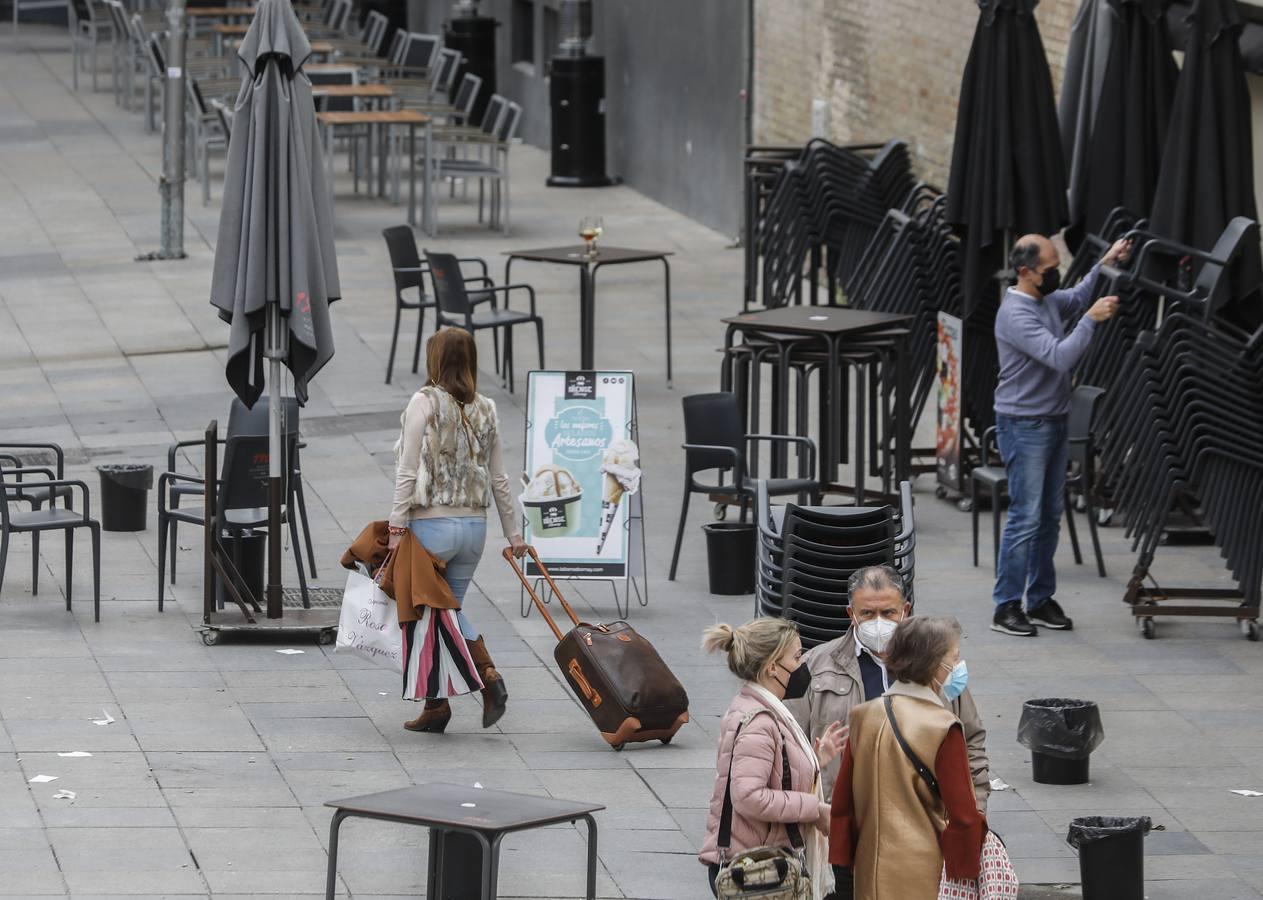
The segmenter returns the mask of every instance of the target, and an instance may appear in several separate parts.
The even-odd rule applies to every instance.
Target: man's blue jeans
[[[1026,610],[1033,610],[1052,597],[1056,589],[1054,559],[1064,507],[1065,482],[1068,460],[1067,424],[1065,417],[1043,418],[1016,417],[998,414],[996,435],[998,447],[1007,471],[1010,505],[1000,544],[997,578],[992,598],[997,606],[1027,597]]]

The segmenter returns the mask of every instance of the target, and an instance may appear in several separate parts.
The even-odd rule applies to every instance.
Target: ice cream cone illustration
[[[596,552],[599,556],[606,542],[624,494],[635,493],[639,485],[640,471],[637,466],[639,454],[636,445],[628,439],[619,439],[610,443],[603,452],[601,469],[603,477],[602,512],[600,529]]]

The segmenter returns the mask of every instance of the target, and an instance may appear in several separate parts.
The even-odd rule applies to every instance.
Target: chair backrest
[[[151,37],[146,45],[147,51],[146,57],[150,67],[150,77],[165,78],[166,70],[165,59],[158,37]]]
[[[355,71],[334,71],[332,72],[319,72],[307,73],[312,85],[351,85],[355,83],[356,75]],[[319,97],[317,102],[322,104],[321,109],[325,111],[354,111],[354,98],[346,97]]]
[[[129,32],[127,18],[127,10],[123,3],[118,0],[106,0],[107,6],[112,24],[115,30],[117,39],[126,39]]]
[[[1105,392],[1104,388],[1087,385],[1078,385],[1072,393],[1067,423],[1067,436],[1071,442],[1085,442],[1090,439],[1093,422],[1098,404]]]
[[[432,90],[434,94],[448,94],[462,59],[460,52],[449,48],[444,48],[439,51],[437,65],[434,69],[434,77],[432,83]]]
[[[467,119],[475,104],[482,85],[482,78],[470,72],[466,72],[462,77],[452,102],[453,109],[458,113],[462,120]]]
[[[389,26],[389,20],[385,15],[378,11],[369,12],[365,21],[366,44],[373,55],[380,55],[383,42]]]
[[[219,488],[218,507],[220,511],[264,508],[268,506],[268,486],[270,454],[267,432],[262,435],[254,434],[241,434],[228,437],[224,445]],[[285,489],[288,485],[282,484],[282,497],[286,496]]]
[[[346,26],[351,8],[351,0],[335,0],[330,7],[326,24],[329,29],[336,32],[342,32]]]
[[[744,476],[745,439],[737,396],[730,392],[715,392],[682,397],[685,437],[685,443],[699,445],[730,447],[736,451],[740,471],[735,473],[737,478]],[[731,454],[715,451],[686,451],[686,467],[689,473],[710,469],[731,469],[734,464]]]
[[[406,66],[429,69],[433,67],[435,57],[441,45],[441,39],[439,35],[420,33],[409,33],[406,40],[401,63]]]
[[[205,117],[209,112],[205,99],[197,79],[191,76],[187,76],[186,81],[189,96],[193,103],[193,109],[198,117]]]
[[[447,315],[468,317],[472,310],[457,257],[452,254],[426,252],[432,282],[434,295],[441,311]]]
[[[238,398],[234,397],[230,409],[226,437],[261,435],[266,438],[269,432],[269,399],[265,394],[257,400],[253,407],[248,407]],[[282,428],[286,437],[297,437],[299,430],[299,408],[296,397],[283,397]]]
[[[479,126],[481,131],[488,135],[492,135],[498,127],[502,117],[507,113],[508,101],[503,95],[493,94],[485,108],[482,121]]]
[[[424,274],[411,227],[405,224],[384,229],[382,233],[387,245],[394,276],[397,294],[407,288],[418,288],[424,298]],[[408,269],[416,271],[399,271],[402,269]]]
[[[224,103],[218,100],[212,100],[211,105],[218,118],[226,143],[231,137],[232,117]]]
[[[502,116],[502,119],[495,131],[496,138],[501,143],[507,145],[515,138],[523,112],[522,106],[516,102],[510,101],[508,105],[506,114]]]
[[[396,30],[394,36],[392,37],[386,57],[390,62],[398,65],[403,63],[403,57],[407,42],[407,32],[401,28]]]

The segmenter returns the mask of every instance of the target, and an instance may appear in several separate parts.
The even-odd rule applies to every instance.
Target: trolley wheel
[[[935,489],[935,497],[940,500],[944,500],[947,499],[948,493],[947,488],[942,485],[938,485]]]
[[[331,629],[319,632],[318,639],[318,645],[328,645],[334,643],[336,635],[335,631]]]
[[[671,744],[673,738],[671,737],[659,738],[661,744],[666,745]]]
[[[1098,524],[1103,527],[1109,526],[1112,521],[1115,511],[1113,508],[1098,508],[1096,512]]]
[[[721,522],[727,519],[727,503],[716,503],[713,510],[713,517],[716,522]]]
[[[622,751],[626,745],[625,741],[621,743],[613,744],[611,746],[613,750],[618,751]]]
[[[1259,639],[1259,630],[1257,620],[1243,620],[1241,624],[1244,633],[1247,639],[1252,642],[1257,642]]]
[[[217,631],[210,630],[201,632],[201,639],[205,646],[212,646],[218,643],[219,638],[219,634]]]
[[[1143,637],[1147,640],[1151,640],[1155,638],[1156,634],[1156,624],[1152,618],[1141,618],[1140,625]]]
[[[967,497],[963,497],[957,501],[957,507],[960,512],[964,513],[968,513],[972,512],[973,506],[973,502],[971,498]]]

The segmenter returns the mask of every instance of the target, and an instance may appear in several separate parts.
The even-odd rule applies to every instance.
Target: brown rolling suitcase
[[[504,553],[535,605],[559,641],[553,654],[565,678],[605,740],[617,751],[628,742],[660,741],[667,744],[689,719],[687,693],[651,644],[624,621],[594,625],[581,622],[556,585],[532,547],[528,549],[541,574],[575,626],[564,636],[507,547]]]

